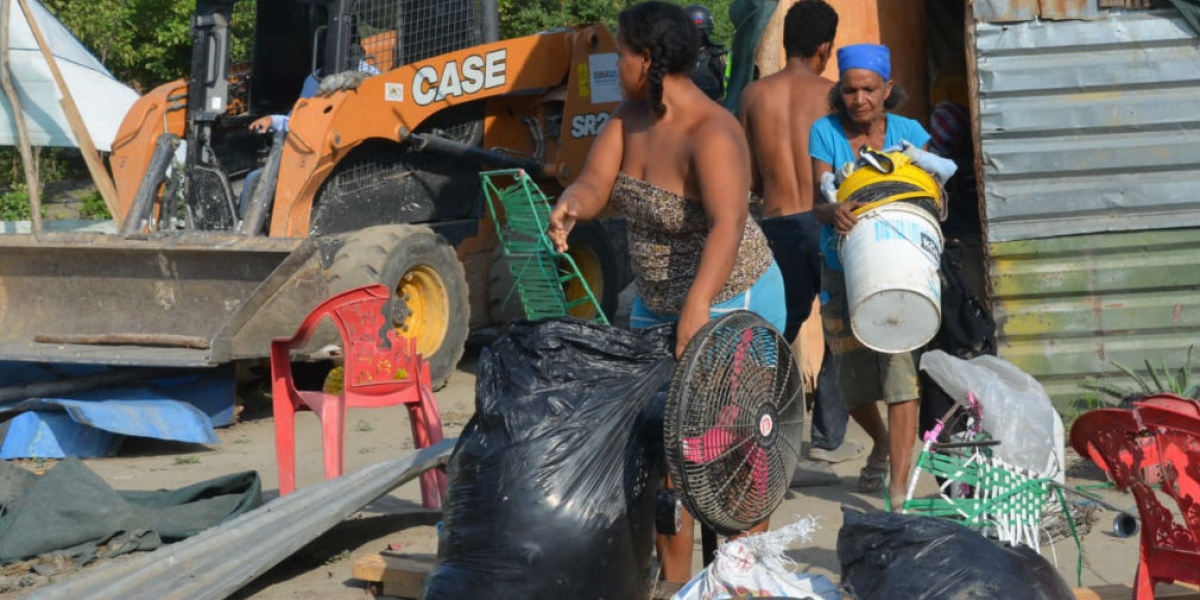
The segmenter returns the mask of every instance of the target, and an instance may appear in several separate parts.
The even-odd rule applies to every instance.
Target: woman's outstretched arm
[[[550,215],[548,234],[559,252],[567,251],[567,239],[576,222],[590,220],[596,217],[607,205],[622,163],[623,151],[624,116],[626,103],[617,107],[610,119],[605,123],[590,150],[579,177],[561,194]]]

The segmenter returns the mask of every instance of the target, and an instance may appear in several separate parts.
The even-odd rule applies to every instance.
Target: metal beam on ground
[[[227,597],[376,499],[447,460],[458,438],[448,438],[437,444],[406,456],[373,465],[335,479],[301,489],[194,537],[127,560],[116,561],[87,570],[76,576],[37,591],[29,600],[89,599],[156,600],[160,599],[219,600]]]

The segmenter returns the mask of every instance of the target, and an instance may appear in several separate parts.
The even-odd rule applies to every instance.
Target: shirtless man
[[[783,335],[790,341],[795,339],[802,323],[810,316],[813,301],[820,289],[820,228],[812,214],[814,184],[808,146],[811,124],[830,113],[828,94],[834,83],[820,75],[830,59],[838,22],[838,13],[823,0],[801,0],[788,9],[784,23],[784,48],[788,59],[782,71],[750,84],[743,93],[741,119],[751,148],[754,188],[764,200],[762,227],[784,276],[787,307],[787,325]],[[809,459],[837,463],[859,457],[865,449],[856,443],[843,444],[848,414],[840,398],[831,366],[823,366],[818,382],[817,398],[812,416],[813,430]],[[832,361],[827,350],[824,365]]]

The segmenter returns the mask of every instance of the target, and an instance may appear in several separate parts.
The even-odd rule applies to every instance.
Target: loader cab
[[[249,111],[251,115],[284,114],[290,111],[300,94],[305,78],[325,61],[323,54],[325,34],[328,28],[330,2],[298,2],[294,0],[258,0],[255,4],[251,60],[251,73],[249,89]]]

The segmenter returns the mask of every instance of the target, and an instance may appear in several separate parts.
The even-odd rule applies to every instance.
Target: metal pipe
[[[272,146],[266,164],[255,185],[241,222],[240,221],[236,232],[247,235],[257,235],[262,232],[265,223],[272,207],[280,168],[282,153],[287,133],[286,131],[278,131],[274,134]]]
[[[123,235],[132,235],[141,232],[143,220],[149,219],[152,208],[159,189],[165,177],[167,169],[173,157],[180,142],[180,138],[176,134],[166,133],[160,135],[157,139],[151,161],[144,175],[128,212],[125,216],[120,232]]]
[[[524,169],[536,177],[547,177],[546,165],[534,159],[518,157],[465,144],[436,135],[426,134],[411,134],[408,139],[412,141],[414,150],[436,152],[458,158],[490,164],[494,167],[503,169],[510,168]]]
[[[489,43],[496,42],[501,39],[500,34],[498,0],[481,0],[482,24],[483,43]]]

